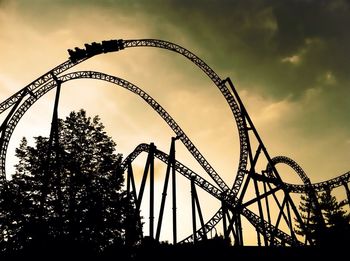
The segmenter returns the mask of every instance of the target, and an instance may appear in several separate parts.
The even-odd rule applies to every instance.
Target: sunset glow
[[[348,1],[272,1],[270,5],[255,1],[122,1],[80,1],[0,0],[0,100],[4,100],[40,76],[69,58],[67,49],[82,47],[87,43],[113,39],[161,39],[175,43],[189,50],[205,61],[222,79],[231,78],[271,157],[284,155],[297,161],[314,183],[332,178],[349,171],[350,144],[349,101],[349,73],[350,35],[348,29],[350,22],[350,6]],[[89,70],[101,72],[122,78],[143,89],[164,107],[185,132],[226,183],[231,186],[236,175],[239,157],[239,141],[238,132],[233,116],[224,98],[210,79],[191,62],[175,53],[155,48],[129,48],[118,52],[98,55],[75,67],[69,71]],[[118,86],[95,80],[74,80],[62,85],[59,112],[59,117],[64,118],[73,110],[85,109],[90,116],[99,115],[108,133],[117,144],[117,152],[127,156],[138,144],[154,142],[158,149],[168,153],[173,132],[159,116],[143,100]],[[7,177],[13,173],[16,162],[14,151],[24,135],[32,143],[31,137],[40,135],[49,136],[55,92],[51,91],[30,108],[18,124],[11,139],[7,157]],[[176,142],[176,159],[211,181],[181,142]],[[165,166],[159,163],[156,168],[157,193],[161,193],[165,170]],[[208,199],[207,204],[203,203],[204,214],[209,217],[220,207],[217,201]],[[178,188],[184,202],[190,192],[189,181],[179,178]],[[297,175],[286,169],[282,177],[286,182],[302,184]],[[190,213],[190,203],[182,204],[178,198],[179,213]],[[246,242],[254,245],[256,235],[252,228]],[[183,237],[189,235],[192,231],[181,231]],[[145,162],[140,160],[140,176]],[[186,221],[180,216],[187,214],[179,214],[179,224]],[[168,230],[164,235],[171,235],[171,223]],[[341,200],[345,198],[343,192],[338,194]],[[205,192],[199,192],[201,196],[205,198]],[[160,197],[155,200],[158,207]],[[172,240],[165,236],[164,240]]]

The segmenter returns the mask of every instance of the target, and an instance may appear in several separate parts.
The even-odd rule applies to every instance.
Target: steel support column
[[[227,217],[226,216],[227,212],[227,208],[226,208],[224,200],[222,200],[222,205],[221,203],[222,207],[221,206],[222,210],[223,224],[223,230],[224,238],[227,239],[228,237],[227,221]]]
[[[129,161],[127,164],[127,193],[129,197],[132,196],[134,201],[137,202],[137,193],[136,188],[133,171],[131,162]]]
[[[235,245],[239,246],[243,246],[243,234],[241,220],[241,216],[240,214],[236,214],[236,223],[235,221],[236,232],[238,240],[237,244]]]
[[[56,149],[58,146],[58,108],[60,95],[61,87],[61,81],[59,81],[53,74],[52,77],[55,80],[57,84],[55,100],[54,104],[52,120],[51,125],[50,134],[48,143],[48,147],[47,156],[45,160],[43,183],[41,199],[41,206],[43,207],[48,187],[48,174],[50,170],[50,166],[51,156],[53,144],[55,142]],[[58,157],[57,153],[55,157]],[[58,152],[57,150],[56,153]]]
[[[200,222],[201,223],[201,227],[203,228],[205,224],[204,221],[200,205],[198,196],[195,185],[194,186],[194,194],[195,204],[197,208],[198,213]],[[206,233],[204,232],[202,236],[202,239],[207,239]]]
[[[271,217],[269,204],[268,197],[265,197],[265,205],[267,213],[268,221],[270,224],[271,222]],[[267,190],[266,186],[266,182],[264,180],[263,184],[264,192],[266,195],[266,190]],[[265,175],[264,172],[263,175]]]
[[[176,213],[177,211],[176,192],[176,178],[175,159],[175,151],[176,153],[175,146],[175,141],[180,138],[179,137],[173,138],[172,139],[172,144],[174,144],[173,149],[173,158],[171,159],[172,169],[172,207],[173,225],[173,244],[176,244],[177,242],[177,217]]]
[[[249,130],[252,130],[257,141],[262,150],[263,153],[266,159],[271,166],[273,172],[279,184],[285,193],[285,197],[290,203],[291,208],[295,214],[296,218],[301,225],[303,229],[305,228],[305,224],[304,224],[302,219],[287,190],[287,189],[280,176],[274,165],[268,152],[250,117],[248,113],[247,113],[244,105],[237,91],[230,78],[229,77],[224,80],[225,84],[227,81],[240,107],[242,114],[244,114],[244,124],[249,123]],[[250,148],[250,145],[247,147]]]
[[[345,189],[348,201],[349,207],[350,205],[350,190],[348,185],[344,180],[342,183]]]
[[[154,152],[156,148],[154,145],[154,143],[151,143],[150,150],[151,157],[150,166],[150,209],[149,218],[150,222],[149,227],[150,232],[149,233],[151,238],[153,239],[154,237]]]
[[[192,212],[192,219],[193,237],[193,243],[195,244],[197,242],[196,233],[196,218],[195,201],[195,188],[194,177],[191,177],[191,181],[190,179],[191,185],[191,194]]]
[[[42,225],[40,233],[44,235],[46,234],[46,228],[44,223],[45,217],[44,219],[45,213],[45,203],[49,188],[49,179],[51,164],[51,155],[53,148],[55,142],[56,156],[56,163],[57,163],[59,150],[58,146],[59,141],[58,130],[58,109],[61,87],[61,82],[56,76],[52,74],[52,78],[56,83],[57,85],[55,98],[52,119],[50,133],[48,144],[48,148],[46,158],[44,162],[43,176],[43,180],[41,189],[40,204],[40,211],[41,225]],[[58,183],[60,182],[60,176],[59,178],[60,173],[57,173]],[[58,190],[61,190],[59,183]],[[59,209],[60,215],[62,214]]]
[[[140,210],[141,202],[142,202],[143,194],[145,187],[149,170],[150,166],[150,162],[155,159],[152,159],[152,153],[148,153],[148,156],[146,161],[145,168],[143,174],[141,183],[136,204],[137,211],[138,210]],[[151,152],[151,149],[150,150]]]
[[[162,197],[159,215],[157,227],[156,236],[156,240],[159,241],[162,223],[164,210],[166,200],[168,184],[169,183],[170,171],[172,169],[174,169],[175,157],[175,140],[176,139],[172,138],[171,143],[169,155],[169,160],[167,164],[167,166],[164,184],[163,188]],[[175,228],[172,234],[176,234],[176,213],[175,215],[175,222],[173,219],[173,227],[175,223]],[[177,235],[173,236],[174,242],[173,242],[175,245],[176,241],[176,236]]]

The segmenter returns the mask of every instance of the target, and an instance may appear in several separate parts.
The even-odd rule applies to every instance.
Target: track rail
[[[343,185],[350,182],[350,171],[331,179],[324,181],[316,183],[311,183],[309,178],[299,164],[292,159],[288,157],[284,156],[278,156],[271,159],[274,164],[282,163],[291,167],[298,175],[304,184],[296,184],[284,183],[286,186],[289,192],[296,193],[307,193],[310,185],[315,192],[322,192],[328,190],[330,190]],[[266,169],[267,175],[273,178],[271,174],[271,166],[268,165]]]
[[[172,128],[176,135],[181,135],[189,140],[187,136],[180,128],[172,118],[159,103],[158,103],[150,96],[140,88],[125,80],[120,78],[102,73],[90,71],[80,71],[66,74],[56,79],[62,83],[72,80],[88,78],[110,82],[120,86],[138,95],[157,111],[157,112],[171,128]],[[287,244],[294,245],[300,245],[301,243],[282,231],[262,219],[254,213],[245,208],[240,211],[248,220],[252,224],[256,227],[258,231],[264,231],[268,238],[274,236],[280,239]],[[21,118],[30,107],[45,94],[57,86],[56,81],[52,81],[36,90],[17,110],[9,122],[6,136],[7,142],[3,144],[8,146],[8,141],[15,127]],[[221,200],[222,200],[222,190],[215,187],[185,166],[177,162],[176,166],[178,171],[188,178],[195,174],[196,176],[195,183],[210,194]],[[225,194],[225,199],[230,206],[234,209],[237,205],[238,199],[229,194],[230,195]],[[219,210],[209,221],[203,229],[213,229],[207,224],[216,224],[221,217]],[[166,163],[168,157],[165,153],[159,152],[155,154]],[[141,146],[141,149],[148,149],[144,146]],[[130,156],[129,160],[138,155],[135,156]],[[4,152],[7,149],[3,145]],[[189,145],[193,143],[185,143]],[[203,230],[198,231],[203,233]]]
[[[176,170],[187,178],[195,177],[195,184],[200,187],[219,200],[223,200],[230,206],[232,211],[236,211],[240,201],[237,197],[244,179],[247,174],[248,157],[252,158],[248,131],[246,116],[251,128],[252,124],[234,87],[230,90],[226,85],[226,80],[222,80],[204,61],[188,50],[176,44],[166,41],[154,39],[141,39],[139,40],[116,40],[104,41],[100,44],[85,45],[87,50],[76,48],[76,51],[68,50],[71,55],[70,59],[54,68],[20,90],[0,104],[0,114],[12,107],[1,127],[0,162],[0,178],[6,178],[5,166],[7,149],[12,134],[19,121],[26,112],[38,99],[57,86],[57,84],[76,79],[94,79],[106,81],[120,86],[136,94],[149,104],[163,119],[174,132],[184,145],[206,172],[213,180],[217,186],[213,185],[180,163],[176,161]],[[63,73],[93,56],[108,52],[113,52],[134,47],[153,47],[168,50],[180,54],[192,62],[206,74],[216,86],[224,97],[232,112],[238,131],[240,145],[239,164],[232,187],[230,188],[204,157],[172,117],[167,113],[165,109],[148,94],[141,89],[126,80],[99,72],[87,71],[79,71],[62,75]],[[327,181],[312,184],[306,174],[296,162],[289,158],[281,156],[271,159],[267,154],[267,160],[273,164],[267,166],[266,171],[268,177],[276,180],[274,165],[278,163],[283,163],[292,167],[303,181],[304,185],[288,184],[278,180],[281,186],[285,192],[304,193],[311,187],[316,191],[322,191],[340,186],[350,182],[350,172]],[[276,243],[285,243],[291,245],[301,245],[297,240],[272,225],[246,208],[239,208],[239,212],[262,234]],[[209,232],[222,218],[222,212],[220,208],[209,221],[193,235],[184,240],[193,240],[198,235]],[[137,153],[148,150],[148,146],[144,144],[137,147],[135,154],[130,154],[128,160],[132,161]],[[168,162],[168,155],[163,152],[157,150],[156,155],[161,161]],[[265,147],[261,143],[259,148],[265,151]],[[277,237],[280,241],[275,241]]]
[[[137,47],[154,47],[172,51],[182,55],[188,59],[201,69],[213,82],[218,88],[226,100],[233,114],[238,130],[240,145],[240,155],[239,164],[235,180],[231,190],[221,178],[220,176],[198,151],[191,149],[189,150],[208,174],[223,191],[229,191],[235,197],[238,193],[244,178],[247,161],[248,153],[247,149],[248,145],[247,140],[247,134],[244,127],[243,120],[240,109],[233,95],[219,76],[202,60],[197,56],[188,50],[176,44],[166,41],[155,39],[142,39],[138,40],[117,40],[117,45],[114,51],[118,51],[126,48]],[[88,54],[77,59],[69,60],[54,68],[13,95],[0,104],[0,113],[14,105],[28,93],[31,94],[37,89],[53,79],[65,71],[84,61],[89,58],[102,53],[102,49],[101,52]],[[6,155],[1,154],[2,160],[0,164],[1,177],[6,177],[5,162]],[[190,146],[187,139],[180,137],[180,140],[184,143],[186,147]]]
[[[269,241],[273,241],[276,246],[284,244],[287,244],[291,246],[301,246],[303,244],[281,230],[269,223],[263,220],[253,212],[246,208],[243,208],[241,212],[244,217],[261,233],[264,231]],[[189,180],[193,179],[196,185],[220,201],[224,200],[230,207],[234,211],[237,206],[237,200],[224,197],[222,197],[222,192],[217,188],[199,175],[175,159],[175,170]],[[220,208],[209,221],[202,227],[196,231],[195,237],[198,238],[202,235],[210,232],[222,218],[223,214]],[[124,160],[122,164],[122,169],[125,171],[128,165],[128,162],[132,162],[134,160],[143,152],[150,152],[150,145],[143,143],[135,148]],[[169,155],[166,153],[156,149],[153,155],[167,164],[169,161]],[[184,243],[193,242],[194,235],[190,235],[181,241],[180,243]],[[281,239],[277,242],[276,238]]]
[[[313,189],[317,192],[322,192],[327,190],[331,190],[337,187],[339,187],[345,184],[350,182],[350,171],[337,177],[333,178],[332,179],[316,183],[311,184]],[[295,193],[305,193],[307,189],[304,185],[294,184],[285,183],[289,191]]]

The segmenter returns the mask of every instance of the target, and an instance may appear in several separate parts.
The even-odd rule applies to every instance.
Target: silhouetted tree
[[[16,207],[20,204],[15,204],[17,193],[8,181],[2,178],[0,181],[0,234],[1,232],[0,241],[0,252],[3,253],[7,251],[11,251],[11,248],[9,248],[9,242],[13,241],[12,235],[17,232],[18,228],[18,219],[16,213],[18,213]],[[15,244],[11,244],[11,247],[15,247]]]
[[[16,172],[8,183],[8,200],[15,208],[0,211],[8,216],[4,217],[9,223],[14,227],[3,227],[1,231],[7,233],[6,247],[15,251],[32,244],[50,244],[66,248],[82,246],[87,250],[92,249],[96,252],[101,252],[108,247],[125,245],[126,229],[132,227],[134,236],[128,238],[129,244],[137,244],[140,239],[141,227],[132,199],[128,198],[126,192],[122,189],[124,182],[123,176],[120,170],[121,155],[115,153],[116,144],[106,134],[98,116],[93,118],[87,117],[84,109],[77,112],[73,112],[64,120],[59,120],[58,129],[58,142],[55,141],[54,146],[49,146],[49,139],[44,137],[35,137],[35,147],[29,146],[25,137],[15,152],[20,161],[16,166]],[[131,216],[135,218],[126,220]]]
[[[299,207],[300,213],[301,219],[302,217],[303,224],[301,224],[296,218],[296,226],[295,230],[296,234],[307,237],[308,240],[312,242],[312,244],[316,244],[317,242],[316,241],[318,237],[319,229],[319,223],[316,214],[315,204],[313,204],[310,196],[308,193],[306,194],[301,195],[301,199]]]
[[[343,209],[344,203],[338,202],[335,196],[331,195],[331,190],[327,190],[320,195],[320,203],[324,218],[326,222],[327,228],[327,232],[326,236],[327,240],[327,244],[331,246],[344,246],[349,244],[350,238],[350,214]]]
[[[344,245],[350,238],[350,216],[343,208],[343,204],[338,202],[335,196],[331,195],[329,190],[317,195],[319,204],[326,227],[324,231],[318,231],[322,228],[318,225],[317,212],[314,203],[313,205],[308,194],[301,196],[301,201],[299,207],[300,212],[305,225],[305,229],[298,221],[296,224],[296,233],[303,236],[309,235],[313,243],[317,244],[321,244],[324,246],[333,246]],[[320,241],[316,241],[317,236],[321,236]]]

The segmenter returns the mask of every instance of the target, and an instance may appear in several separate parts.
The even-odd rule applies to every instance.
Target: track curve
[[[312,183],[311,185],[313,189],[317,192],[321,192],[339,187],[347,183],[350,183],[350,171],[331,179],[324,181],[316,183]],[[304,185],[296,184],[285,183],[289,191],[293,193],[304,193],[306,192],[306,188]]]
[[[87,78],[98,79],[113,83],[125,88],[135,93],[148,103],[164,120],[180,139],[188,150],[205,170],[210,177],[214,171],[214,170],[204,157],[173,118],[167,113],[163,107],[159,104],[149,95],[141,89],[127,81],[120,78],[101,73],[89,71],[85,71],[81,72],[76,72],[64,75],[57,80],[64,82],[74,79],[80,79]],[[8,123],[4,133],[4,138],[0,153],[3,165],[5,164],[7,148],[12,134],[18,122],[29,108],[41,97],[56,86],[56,81],[52,81],[47,84],[36,89],[33,93],[17,110]],[[216,183],[222,188],[223,183],[227,187],[220,177],[220,181]]]
[[[311,185],[311,181],[310,180],[303,169],[302,169],[300,165],[292,159],[288,157],[284,156],[277,156],[271,159],[273,164],[275,165],[281,163],[285,164],[291,167],[297,174],[306,186],[307,185]],[[268,176],[273,178],[272,174],[271,176],[272,171],[272,167],[268,164],[266,168],[266,172]]]
[[[282,242],[290,245],[291,246],[300,246],[304,244],[267,222],[245,207],[242,209],[242,213],[253,226],[261,233],[264,231],[269,241],[274,241],[274,245],[278,246],[282,244]],[[175,159],[175,170],[189,180],[194,179],[196,185],[207,192],[218,200],[223,200],[222,194],[220,190],[211,184],[199,175]],[[202,227],[196,231],[195,237],[198,238],[205,233],[207,233],[221,220],[223,215],[221,207],[208,222]],[[122,169],[126,170],[129,161],[131,162],[139,156],[142,152],[150,152],[150,145],[142,143],[135,148],[125,159],[122,164]],[[156,149],[154,155],[156,157],[167,164],[169,160],[169,155],[166,153]],[[233,211],[237,205],[236,199],[224,198],[225,202],[228,203]],[[190,235],[179,243],[184,243],[193,242],[194,235]],[[282,240],[277,242],[276,238]]]
[[[88,78],[105,81],[116,84],[138,95],[148,103],[151,107],[155,109],[160,116],[164,119],[177,135],[183,135],[187,140],[188,138],[183,131],[180,132],[175,121],[171,117],[154,99],[138,87],[123,79],[102,73],[89,71],[83,71],[79,72],[75,72],[69,73],[58,78],[61,83],[76,79],[81,79]],[[252,224],[256,227],[257,230],[265,233],[267,237],[271,239],[275,237],[288,244],[293,245],[300,245],[301,243],[297,241],[292,237],[262,219],[254,213],[246,208],[241,210],[241,212],[248,220]],[[7,141],[6,146],[16,125],[28,109],[40,98],[49,91],[56,87],[57,85],[56,81],[52,81],[36,90],[18,109],[8,124],[9,127],[6,132]],[[216,188],[196,174],[196,184],[209,193],[222,201],[222,190],[217,188]],[[232,196],[232,194],[226,195],[225,200],[233,209],[237,206],[238,199]],[[183,167],[179,167],[180,171],[186,169],[185,173],[194,173],[191,170]],[[208,223],[221,218],[219,214],[216,214]],[[187,174],[187,178],[191,177]]]
[[[147,102],[163,119],[172,129],[188,150],[218,186],[217,188],[197,175],[195,183],[210,194],[221,199],[224,194],[226,200],[234,210],[237,204],[237,196],[239,192],[247,170],[249,138],[245,124],[245,120],[242,116],[245,112],[240,106],[235,97],[225,84],[225,82],[202,60],[194,54],[186,49],[176,44],[162,40],[152,39],[143,39],[139,40],[117,40],[122,48],[112,51],[117,51],[122,49],[136,47],[154,47],[169,50],[182,55],[192,62],[208,76],[221,92],[230,108],[237,126],[240,145],[240,151],[238,169],[233,184],[231,188],[222,180],[220,176],[203,156],[180,127],[166,111],[150,96],[145,92],[136,86],[120,78],[101,73],[89,71],[75,72],[64,75],[62,73],[71,68],[100,53],[78,58],[73,60],[71,59],[59,65],[20,90],[0,104],[0,114],[13,106],[20,105],[9,118],[2,130],[2,143],[0,153],[0,174],[2,178],[6,177],[5,163],[8,144],[12,134],[17,124],[21,118],[30,107],[33,104],[46,93],[57,86],[57,80],[64,82],[75,79],[89,78],[108,81],[119,85],[135,93]],[[282,163],[286,164],[292,167],[303,181],[304,185],[299,185],[283,183],[289,192],[305,193],[306,190],[311,187],[318,191],[336,187],[349,182],[350,178],[350,172],[333,179],[323,182],[312,184],[306,174],[296,162],[289,158],[281,156],[272,159],[273,164]],[[276,237],[282,241],[292,245],[298,245],[300,244],[293,238],[281,231],[247,209],[243,208],[241,212],[259,231],[272,239]],[[219,222],[222,216],[221,208],[210,221],[206,224],[212,224]],[[203,233],[206,228],[211,226],[205,225],[199,233]],[[178,168],[183,172],[187,174],[189,170],[184,171],[185,167]],[[271,167],[267,166],[267,174],[271,173]],[[163,154],[162,159],[166,158]]]
[[[315,192],[321,192],[333,189],[340,186],[344,185],[344,183],[350,183],[350,171],[331,179],[316,183],[312,183],[307,175],[300,165],[292,159],[288,157],[284,156],[277,156],[271,159],[274,164],[283,163],[289,166],[296,172],[303,182],[305,184],[298,184],[284,183],[289,191],[293,193],[306,193],[310,185]],[[271,167],[268,165],[265,169],[268,176],[271,172]]]
[[[191,61],[205,73],[213,82],[218,88],[226,100],[233,114],[238,130],[240,145],[240,153],[237,173],[231,189],[227,185],[213,168],[207,163],[204,164],[199,162],[209,175],[222,190],[235,196],[238,194],[243,181],[247,164],[248,152],[247,133],[243,124],[243,120],[240,109],[234,97],[223,81],[204,61],[188,50],[176,44],[167,41],[155,39],[140,39],[136,40],[117,40],[119,46],[113,51],[118,51],[122,49],[133,47],[154,47],[172,51],[182,55]],[[0,113],[1,113],[14,105],[25,95],[33,93],[38,88],[58,76],[65,71],[86,60],[94,56],[103,53],[101,52],[77,59],[67,61],[59,65],[25,87],[0,104]],[[0,165],[1,178],[6,178],[5,160],[6,156],[2,154]],[[197,154],[196,150],[190,153]],[[185,144],[187,140],[181,140]],[[196,157],[201,157],[201,155],[197,155]]]

